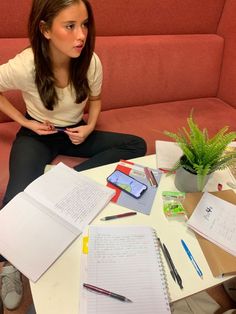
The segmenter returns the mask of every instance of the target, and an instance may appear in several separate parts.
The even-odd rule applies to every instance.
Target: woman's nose
[[[76,39],[80,39],[81,40],[85,39],[86,35],[86,31],[83,27],[79,26],[78,28],[77,26],[76,33]]]

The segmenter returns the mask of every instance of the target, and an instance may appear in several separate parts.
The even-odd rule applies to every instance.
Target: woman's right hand
[[[44,123],[33,120],[28,120],[24,125],[25,127],[30,129],[39,135],[47,135],[57,133],[57,132],[54,127],[49,121],[45,121]]]

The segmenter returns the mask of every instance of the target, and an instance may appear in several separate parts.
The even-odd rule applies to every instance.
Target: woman
[[[11,89],[21,89],[27,108],[27,115],[23,116],[17,109],[12,106],[6,98],[0,95],[0,109],[6,114],[22,126],[13,145],[10,158],[10,178],[3,203],[4,205],[14,196],[36,178],[43,173],[45,165],[49,163],[59,154],[72,156],[87,157],[87,161],[74,168],[78,171],[117,161],[121,159],[127,159],[144,155],[146,151],[146,146],[143,140],[135,136],[108,132],[94,131],[101,108],[101,101],[102,67],[98,56],[93,52],[95,39],[94,30],[94,21],[91,6],[87,0],[48,0],[44,1],[34,0],[29,20],[29,35],[31,46],[4,65],[0,66],[0,92]],[[89,113],[87,123],[82,120],[84,107],[88,99]],[[61,128],[65,131],[58,131],[56,127]]]
[[[31,46],[23,51],[7,63],[0,66],[0,92],[13,89],[21,90],[26,105],[27,113],[25,117],[0,93],[0,110],[22,126],[13,144],[10,157],[10,177],[4,198],[3,205],[10,201],[13,197],[44,172],[45,165],[49,163],[59,154],[71,156],[85,157],[89,159],[74,168],[79,171],[117,161],[121,159],[127,159],[146,155],[146,145],[144,140],[136,136],[95,130],[96,124],[101,108],[102,66],[98,56],[94,52],[95,33],[94,20],[91,6],[87,0],[34,0],[32,6],[28,24],[29,37]],[[84,107],[88,104],[88,116],[87,123],[83,121]]]

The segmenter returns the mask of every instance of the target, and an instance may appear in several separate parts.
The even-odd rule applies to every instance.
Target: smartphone
[[[111,175],[107,177],[107,181],[113,185],[117,187],[123,191],[136,198],[140,198],[143,193],[147,190],[147,185],[128,175],[119,170],[115,170]]]

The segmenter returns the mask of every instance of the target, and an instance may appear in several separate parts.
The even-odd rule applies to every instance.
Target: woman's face
[[[79,3],[75,3],[59,12],[59,13],[54,19],[52,25],[50,29],[43,32],[45,37],[49,40],[50,56],[52,58],[52,62],[62,62],[68,59],[72,58],[76,58],[80,55],[83,48],[85,44],[88,32],[87,24],[88,20],[88,13],[85,5],[82,1]]]

